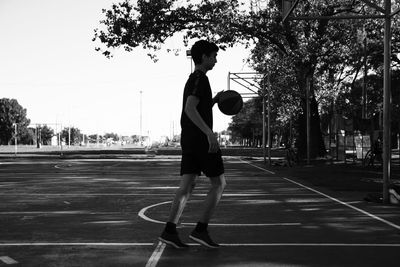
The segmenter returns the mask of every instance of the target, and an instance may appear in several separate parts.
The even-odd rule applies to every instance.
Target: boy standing
[[[204,202],[204,210],[195,228],[189,236],[192,240],[210,248],[216,248],[220,246],[210,238],[207,228],[211,217],[221,197],[226,185],[224,174],[224,167],[220,150],[217,139],[212,130],[213,124],[212,107],[218,101],[219,93],[212,99],[212,91],[206,73],[213,68],[217,61],[218,45],[204,40],[200,40],[194,44],[190,51],[196,68],[187,81],[184,89],[183,104],[181,119],[181,145],[182,149],[181,170],[181,181],[172,204],[169,218],[164,230],[159,238],[160,240],[177,248],[185,248],[189,246],[182,242],[179,237],[176,226],[185,206],[195,186],[195,180],[202,172],[210,179],[211,187]]]

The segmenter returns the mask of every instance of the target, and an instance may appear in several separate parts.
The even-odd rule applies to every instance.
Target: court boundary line
[[[337,202],[343,205],[359,212],[372,218],[388,225],[398,230],[400,230],[400,226],[378,216],[356,207],[350,204],[333,197],[330,196],[315,189],[309,187],[285,177],[281,177],[284,179],[297,185],[314,192],[319,194],[335,202]]]
[[[290,246],[288,247],[295,246],[295,247],[302,246],[310,246],[315,247],[313,246],[335,247],[400,247],[400,243],[385,243],[387,244],[381,243],[247,243],[239,244],[241,243],[236,244],[232,244],[222,243],[221,246],[232,247],[238,247],[242,246],[249,247],[257,247],[257,246],[261,247],[282,246]]]
[[[317,190],[302,184],[286,177],[282,177],[282,179],[297,185],[303,188],[311,191],[315,193],[323,196],[333,201],[352,209],[357,211],[372,218],[388,225],[398,230],[400,230],[400,226],[382,218],[378,216],[356,207],[352,205],[338,199],[330,196]],[[261,170],[271,173],[271,171],[247,162],[240,159],[241,161],[246,163]]]
[[[72,197],[95,196],[170,196],[174,194],[168,193],[86,193],[88,194],[82,193],[2,193],[1,196],[68,196]],[[222,195],[225,197],[250,197],[273,196],[313,196],[316,194],[306,193],[299,193],[295,194],[287,193],[270,193],[272,194],[264,193],[227,193]],[[190,196],[195,197],[200,196],[202,197],[207,195],[207,193],[195,193]]]
[[[164,250],[166,246],[166,244],[160,241],[159,242],[145,266],[146,267],[155,267],[160,259]]]
[[[12,243],[0,243],[0,247],[15,246],[154,246],[154,243],[141,243],[135,242],[131,243],[127,242],[128,243],[120,242],[109,242],[111,243],[103,242],[14,242]]]
[[[294,246],[296,247],[301,246],[311,246],[340,247],[400,247],[400,243],[316,243],[312,242],[308,243],[290,243],[278,242],[276,243],[220,243],[221,246],[228,247],[262,247],[285,246],[289,247]],[[39,247],[42,246],[95,246],[102,247],[113,246],[117,247],[120,246],[139,247],[143,247],[154,246],[156,243],[122,243],[124,242],[117,243],[109,242],[111,243],[101,242],[70,242],[72,243],[64,242],[16,242],[12,243],[0,243],[0,247],[35,246]],[[202,246],[197,243],[188,243],[188,245],[193,246]],[[163,242],[159,241],[158,245]]]
[[[254,167],[262,170],[267,172],[271,174],[276,174],[275,172],[268,170],[264,168],[258,166],[242,159],[240,157],[239,159],[240,161],[248,164]]]

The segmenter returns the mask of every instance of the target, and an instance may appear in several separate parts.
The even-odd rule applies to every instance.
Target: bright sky
[[[174,127],[175,134],[180,132],[179,120],[181,111],[183,88],[191,68],[190,60],[185,55],[186,49],[180,40],[170,40],[165,48],[181,48],[182,52],[178,57],[173,54],[159,53],[159,61],[154,64],[143,49],[136,49],[132,52],[117,51],[112,59],[108,59],[94,50],[96,45],[92,40],[94,31],[103,17],[102,8],[108,9],[115,0],[0,0],[0,98],[15,98],[28,112],[28,118],[34,123],[45,123],[55,128],[56,123],[66,126],[70,125],[78,128],[86,134],[113,132],[125,135],[140,134],[140,91],[142,91],[142,134],[149,134],[154,137],[165,135],[170,136]],[[214,93],[227,89],[227,80],[228,72],[251,71],[244,61],[249,54],[249,50],[240,46],[224,51],[219,52],[217,65],[208,74]],[[224,115],[215,106],[214,111],[214,131],[220,131],[227,128],[232,117]],[[232,85],[231,89],[244,92],[243,88]],[[192,40],[191,45],[197,40]]]

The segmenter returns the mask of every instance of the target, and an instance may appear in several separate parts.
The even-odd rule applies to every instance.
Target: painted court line
[[[330,247],[328,246],[337,247],[400,247],[400,243],[230,243],[222,243],[219,245],[229,247],[263,247],[282,246],[286,246],[290,247],[295,246],[321,246]],[[102,242],[98,243],[94,242],[84,243],[83,242],[79,243],[73,242],[74,243],[56,242],[55,243],[49,242],[30,242],[26,243],[20,242],[22,243],[0,243],[0,247],[25,246],[78,246],[76,247],[83,246],[115,246],[113,247],[124,246],[138,247],[145,246],[154,246],[154,243],[108,243]],[[188,245],[193,246],[201,246],[196,243],[188,243]],[[164,243],[160,242],[157,246],[158,247]],[[160,246],[159,250],[162,248]]]
[[[212,226],[233,227],[255,227],[276,226],[298,226],[302,224],[300,223],[294,223],[290,222],[292,223],[267,223],[247,224],[229,224],[215,223],[211,223],[208,225]],[[138,216],[147,221],[159,224],[165,224],[166,222],[161,221],[150,218],[146,215],[145,216],[146,211],[157,206],[163,205],[165,204],[169,204],[173,201],[165,201],[167,202],[162,202],[151,205],[143,208],[139,211]],[[180,225],[194,226],[198,224],[196,223],[181,223]]]
[[[382,222],[398,230],[400,230],[400,226],[395,224],[380,217],[372,214],[366,211],[349,204],[338,199],[330,196],[326,194],[312,188],[304,185],[298,182],[292,180],[288,178],[283,177],[281,177],[287,181],[309,190],[325,197],[333,201],[341,204],[359,212],[372,218]],[[248,164],[266,172],[271,173],[270,171],[258,166],[249,163],[245,161],[242,161]]]
[[[313,246],[321,247],[319,246],[328,247],[400,247],[400,244],[396,243],[389,243],[385,244],[379,243],[246,243],[242,244],[220,244],[221,246],[234,247],[238,247],[242,246],[249,247],[263,247],[282,246],[286,246],[290,247],[295,246],[299,246],[303,247],[310,246],[315,247]]]
[[[145,267],[155,267],[157,264],[166,246],[166,244],[160,241],[157,246],[153,253],[149,259]]]
[[[314,192],[341,204],[346,206],[372,218],[382,222],[398,230],[400,230],[400,226],[395,224],[380,217],[370,213],[366,211],[356,207],[348,203],[342,201],[319,191],[301,184],[301,183],[296,182],[288,178],[282,177],[286,180],[304,188]]]
[[[275,174],[275,172],[270,171],[261,167],[260,167],[249,162],[239,158],[240,161],[248,164],[254,167],[262,170],[271,174]]]
[[[209,223],[210,226],[214,226],[233,227],[255,227],[274,226],[299,226],[303,224],[299,223],[266,223],[248,224],[231,224],[213,223]],[[195,226],[198,224],[196,223],[180,223],[183,225],[191,226]]]
[[[101,214],[99,215],[106,214],[116,214],[120,212],[99,212],[85,211],[77,210],[75,211],[20,211],[22,212],[16,211],[4,212],[0,212],[0,215],[25,215],[44,214],[64,215],[72,215],[83,214],[96,215]]]
[[[0,247],[15,246],[152,246],[155,244],[153,243],[120,243],[92,242],[69,242],[71,243],[63,242],[16,242],[12,243],[0,243]]]
[[[171,196],[171,193],[2,193],[1,196],[70,196],[74,197],[97,196],[150,196],[148,195],[155,196]],[[315,193],[227,193],[222,195],[225,197],[250,197],[271,196],[315,196]],[[195,193],[190,196],[206,196],[206,193]]]
[[[0,260],[4,263],[9,265],[12,264],[18,264],[18,262],[11,258],[7,256],[0,256]]]

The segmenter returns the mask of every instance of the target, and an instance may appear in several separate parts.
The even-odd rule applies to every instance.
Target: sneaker
[[[160,241],[167,244],[172,246],[177,249],[187,248],[190,246],[182,242],[181,241],[178,235],[178,233],[173,233],[175,234],[168,233],[165,231],[164,230],[159,238]]]
[[[208,231],[200,232],[195,231],[197,230],[193,230],[189,237],[189,238],[198,243],[207,247],[212,248],[219,248],[220,246],[211,239],[208,233]]]

